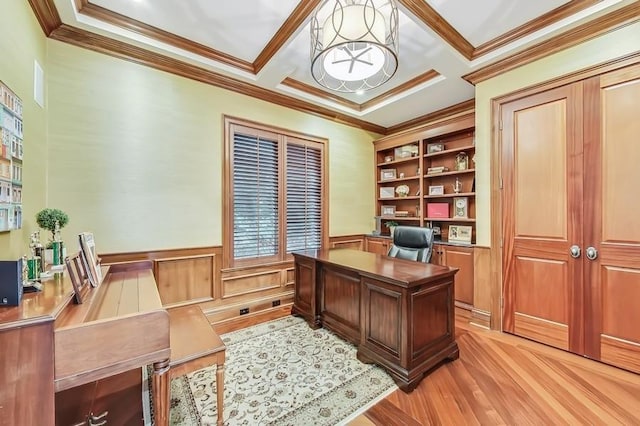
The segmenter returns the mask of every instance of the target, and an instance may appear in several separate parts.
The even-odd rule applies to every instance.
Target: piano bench
[[[171,356],[169,366],[169,379],[193,372],[212,365],[216,364],[217,420],[217,425],[223,425],[224,366],[226,347],[212,327],[199,306],[194,305],[167,309],[170,319],[170,338]]]

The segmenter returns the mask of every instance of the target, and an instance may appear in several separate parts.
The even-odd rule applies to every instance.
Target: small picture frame
[[[470,244],[472,237],[472,226],[450,225],[448,235],[448,241],[458,243],[465,243]]]
[[[444,195],[444,186],[442,185],[432,185],[434,186],[429,186],[429,195]]]
[[[386,198],[395,198],[394,187],[380,187],[379,190],[379,198],[383,199]]]
[[[380,180],[383,181],[389,180],[393,180],[397,178],[397,173],[396,169],[382,169],[381,171]]]
[[[86,281],[85,279],[84,272],[81,267],[79,257],[80,253],[77,253],[71,256],[67,256],[65,259],[66,271],[69,276],[71,282],[74,290],[74,299],[76,304],[82,304],[83,302],[82,289]]]
[[[427,145],[427,153],[429,154],[433,153],[437,153],[445,150],[444,144],[442,143],[432,143]]]
[[[386,217],[393,217],[395,216],[396,208],[394,205],[382,205],[381,208],[381,216]]]
[[[432,226],[433,234],[435,236],[441,236],[441,227],[439,226]]]

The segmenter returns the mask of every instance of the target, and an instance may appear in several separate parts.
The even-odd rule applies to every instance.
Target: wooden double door
[[[505,331],[640,373],[640,219],[640,65],[637,64],[561,87],[501,104],[502,133],[501,144],[503,243],[503,327]]]

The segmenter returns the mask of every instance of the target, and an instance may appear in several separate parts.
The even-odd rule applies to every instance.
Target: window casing
[[[280,262],[290,260],[292,251],[320,248],[326,245],[328,208],[326,165],[327,144],[325,140],[249,122],[225,117],[225,123],[224,246],[224,267],[238,267]]]

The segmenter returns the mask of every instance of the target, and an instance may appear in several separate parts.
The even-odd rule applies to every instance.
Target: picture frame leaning
[[[83,266],[87,274],[89,281],[93,287],[97,287],[102,282],[102,276],[99,259],[96,253],[95,242],[93,234],[89,232],[83,232],[79,234],[79,242],[82,261]]]

